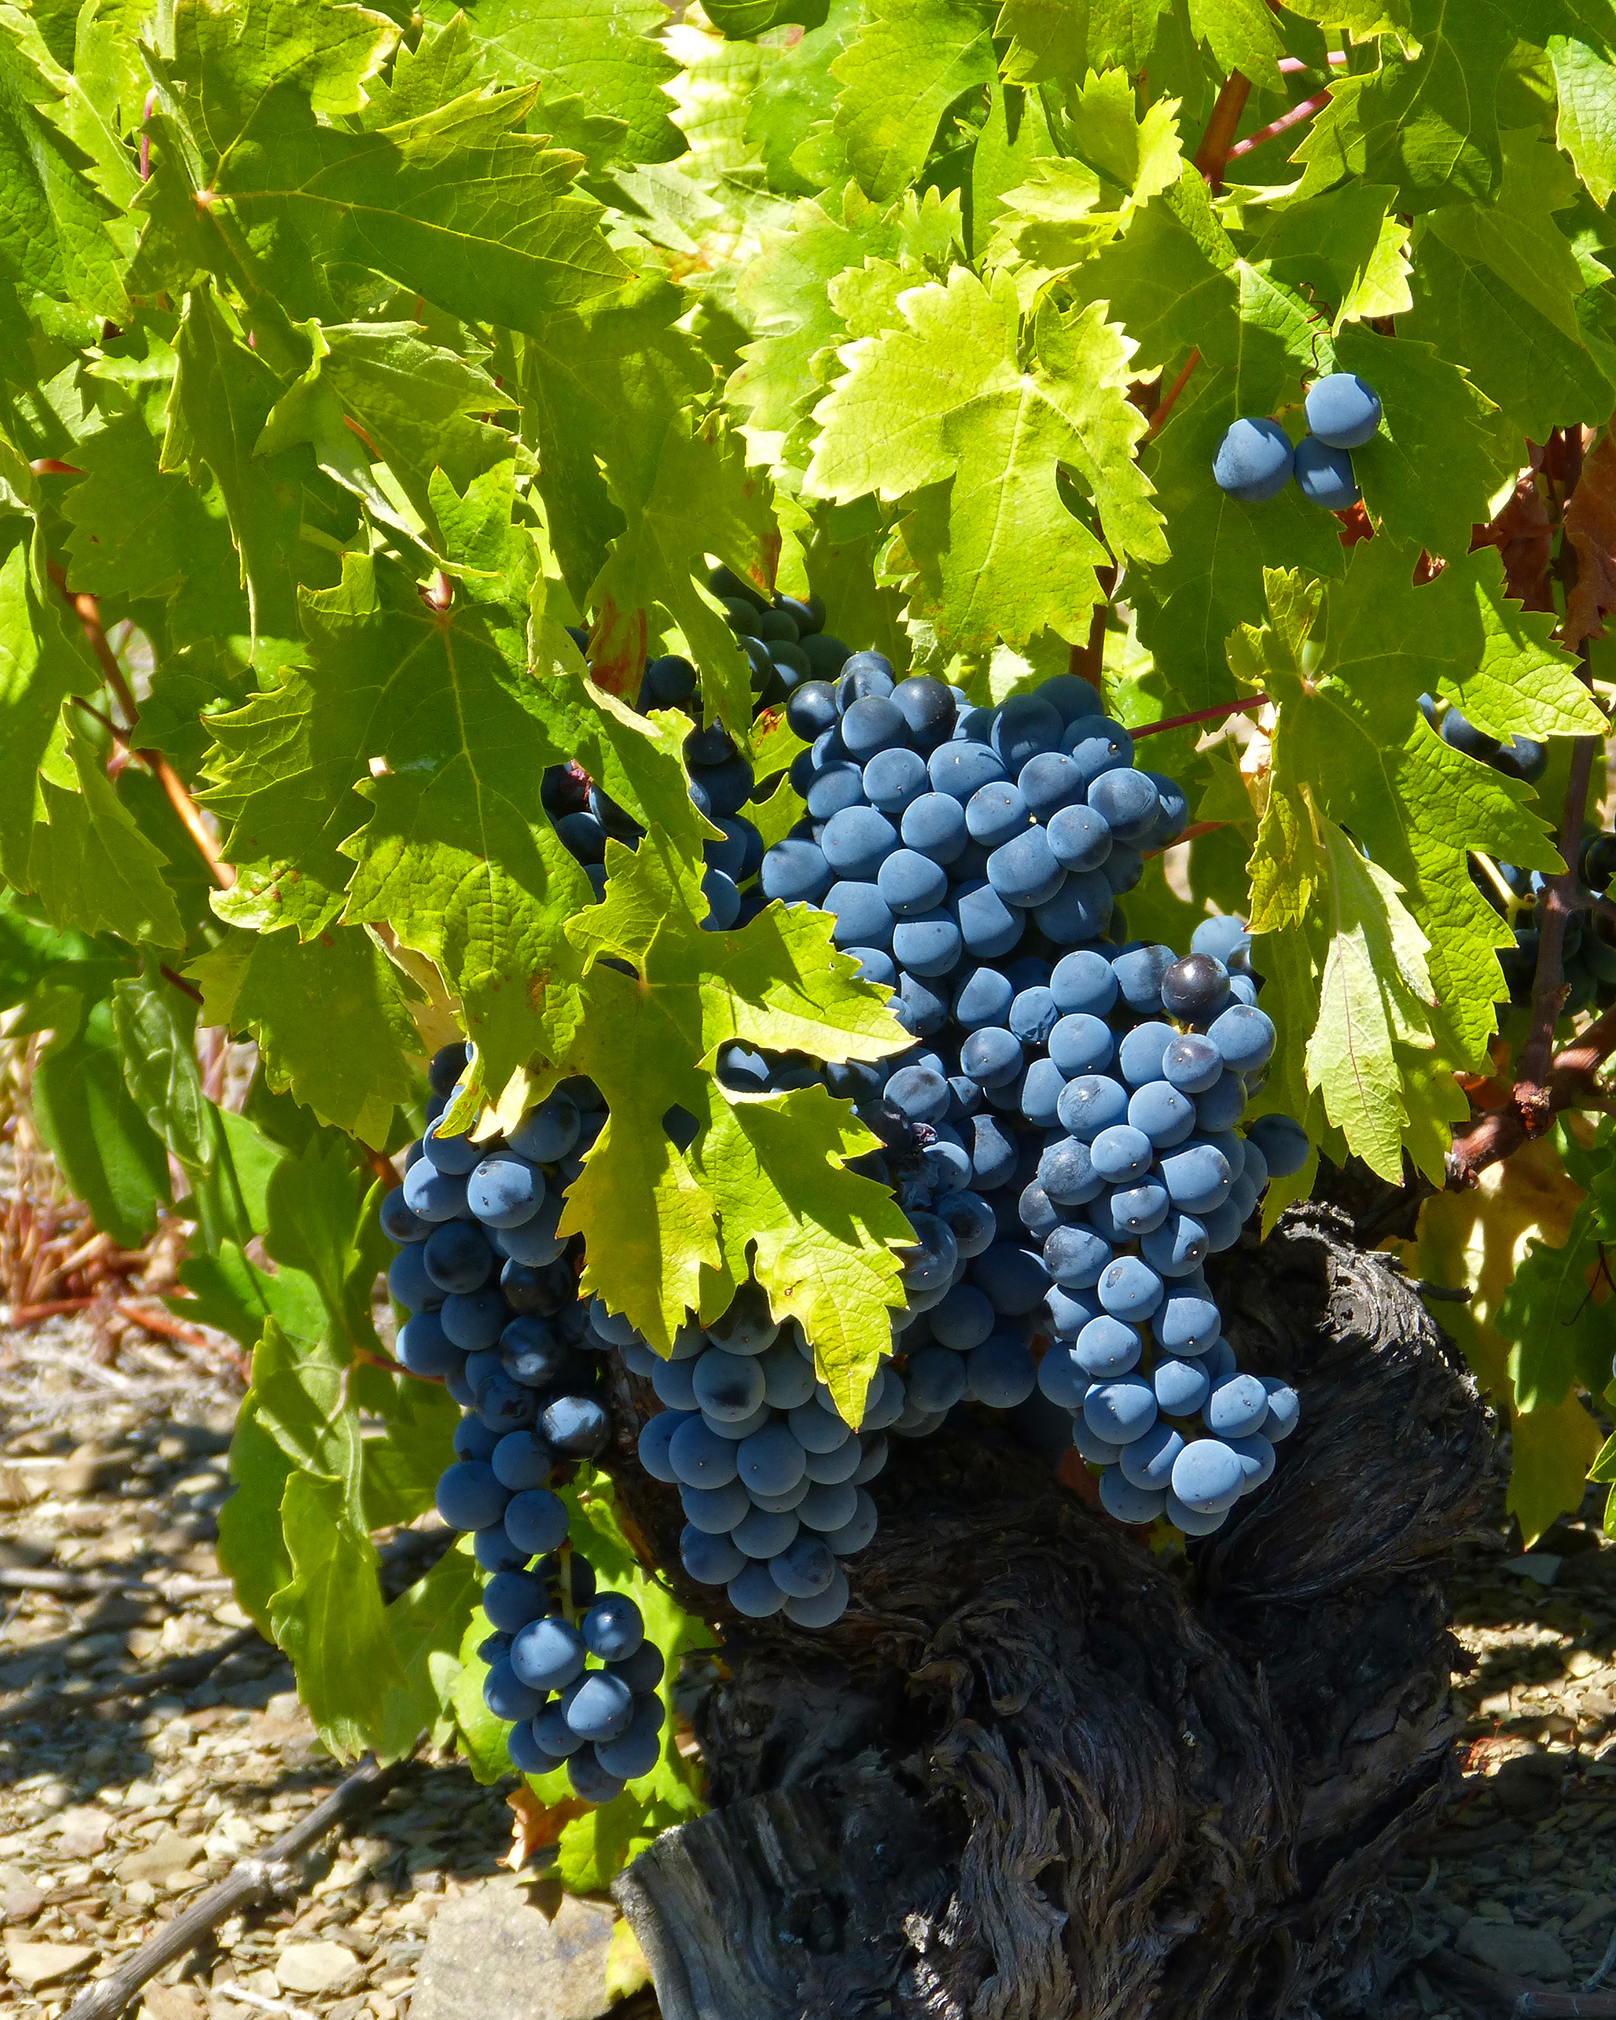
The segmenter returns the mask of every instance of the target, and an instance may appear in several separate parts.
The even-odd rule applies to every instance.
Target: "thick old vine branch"
[[[1588,1026],[1577,1038],[1556,1053],[1544,1083],[1548,1115],[1582,1104],[1597,1094],[1596,1077],[1599,1068],[1616,1050],[1616,1011],[1614,1007]],[[1485,1115],[1456,1138],[1448,1159],[1449,1189],[1462,1189],[1476,1183],[1482,1170],[1508,1157],[1542,1130],[1530,1131],[1518,1107],[1510,1106]]]

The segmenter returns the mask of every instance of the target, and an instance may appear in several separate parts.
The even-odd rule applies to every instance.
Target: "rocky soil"
[[[232,1369],[169,1343],[127,1333],[114,1368],[98,1363],[84,1323],[55,1318],[22,1333],[0,1331],[0,2007],[18,2020],[56,2020],[80,1987],[110,1971],[244,1855],[259,1852],[339,1783],[346,1769],[324,1752],[298,1703],[290,1665],[252,1633],[215,1561],[216,1512],[230,1490],[226,1454],[241,1387]],[[523,1883],[499,1867],[510,1842],[509,1784],[482,1790],[458,1762],[417,1760],[377,1808],[325,1842],[281,1904],[224,1922],[209,1945],[166,1971],[143,1994],[148,2020],[401,2019],[595,2020],[610,2009],[629,2020],[653,2013],[609,1906],[566,1902],[550,1882]],[[194,1670],[153,1691],[150,1680],[195,1656]]]
[[[299,1709],[289,1667],[251,1632],[215,1562],[216,1514],[229,1489],[225,1452],[240,1390],[235,1370],[189,1346],[127,1334],[114,1367],[101,1364],[81,1321],[55,1319],[0,1340],[0,2005],[23,2020],[56,2020],[83,1984],[106,1974],[208,1885],[290,1826],[343,1777]],[[1616,1975],[1616,1552],[1600,1531],[1600,1491],[1525,1558],[1504,1523],[1464,1557],[1455,1630],[1472,1666],[1457,1681],[1469,1721],[1455,1806],[1388,1876],[1411,1966],[1399,1985],[1403,2013],[1466,2019],[1486,2006],[1476,1966],[1565,1990]],[[372,1813],[327,1841],[280,1904],[224,1922],[209,1945],[168,1970],[143,1995],[150,2020],[250,2020],[256,2014],[337,2020],[595,2020],[609,2010],[636,2020],[655,2012],[608,1905],[571,1902],[499,1868],[509,1840],[508,1788],[479,1789],[462,1764],[419,1760]]]

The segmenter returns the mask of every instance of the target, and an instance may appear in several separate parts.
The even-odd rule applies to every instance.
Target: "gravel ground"
[[[106,1973],[238,1859],[281,1833],[342,1778],[298,1706],[288,1665],[246,1629],[215,1560],[216,1513],[228,1490],[225,1454],[240,1390],[234,1371],[188,1347],[126,1334],[115,1368],[100,1364],[82,1321],[56,1319],[0,1338],[0,1915],[7,1971],[0,2006],[19,2020],[56,2020],[80,1985]],[[1466,1553],[1457,1590],[1457,1635],[1475,1665],[1457,1683],[1468,1721],[1459,1801],[1390,1874],[1417,1967],[1402,1983],[1402,2011],[1466,2020],[1464,1962],[1566,1989],[1589,1980],[1616,1957],[1616,1553],[1600,1532],[1603,1490],[1593,1492],[1578,1519],[1560,1524],[1529,1558],[1513,1557],[1507,1525]],[[480,1790],[462,1765],[417,1761],[380,1806],[322,1848],[284,1904],[224,1922],[211,1945],[168,1970],[144,1995],[149,2020],[250,2020],[256,2014],[398,2020],[407,2013],[432,1920],[442,1906],[490,1883],[510,1838],[505,1787]],[[242,1644],[207,1676],[139,1697],[92,1698],[233,1642]],[[41,1572],[123,1584],[91,1593],[30,1589],[24,1580]]]
[[[215,1561],[216,1514],[229,1489],[225,1455],[241,1387],[229,1370],[212,1372],[167,1344],[126,1337],[116,1370],[98,1365],[85,1327],[54,1319],[23,1334],[0,1332],[0,1618],[0,1915],[10,1982],[0,1984],[0,2007],[26,2020],[63,2013],[76,1987],[107,1972],[246,1853],[276,1837],[339,1782],[345,1770],[324,1752],[297,1702],[290,1665],[255,1636],[199,1683],[130,1700],[74,1703],[106,1685],[133,1683],[183,1658],[230,1644],[247,1626]],[[145,1997],[152,2020],[296,2013],[394,2020],[406,2008],[434,1913],[495,1870],[511,1838],[505,1788],[480,1789],[461,1764],[416,1762],[378,1808],[323,1848],[283,1906],[223,1923],[212,1946],[167,1971]],[[126,1590],[84,1596],[18,1588],[18,1576],[41,1570],[129,1582]]]

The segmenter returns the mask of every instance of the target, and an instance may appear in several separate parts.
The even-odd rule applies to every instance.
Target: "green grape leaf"
[[[266,1187],[264,1246],[275,1263],[303,1273],[313,1284],[329,1319],[325,1339],[332,1354],[357,1345],[374,1353],[377,1342],[370,1316],[372,1290],[381,1260],[388,1250],[370,1224],[374,1178],[356,1171],[353,1147],[345,1138],[328,1131],[314,1133],[300,1155],[286,1155],[275,1163]]]
[[[1498,187],[1503,167],[1495,103],[1500,77],[1518,35],[1508,9],[1487,0],[1414,0],[1411,14],[1421,53],[1402,61],[1385,43],[1378,71],[1332,78],[1331,101],[1311,124],[1293,159],[1306,167],[1298,193],[1309,198],[1348,176],[1397,186],[1396,210],[1415,215],[1466,201],[1485,202]]]
[[[195,488],[204,491],[203,472],[210,473],[229,516],[229,527],[240,554],[240,578],[247,595],[255,660],[264,671],[283,657],[288,647],[265,648],[269,639],[292,641],[298,636],[297,583],[308,576],[298,565],[303,513],[301,478],[310,471],[306,451],[270,457],[257,454],[262,432],[281,390],[277,377],[240,336],[212,290],[204,286],[191,293],[177,342],[178,364],[162,451],[164,471],[188,470]]]
[[[69,722],[57,733],[38,770],[44,818],[33,825],[26,868],[16,879],[19,887],[36,892],[53,924],[93,933],[109,931],[140,945],[174,948],[184,944],[185,930],[164,873],[169,860],[133,819],[108,777],[100,755]]]
[[[1270,625],[1237,633],[1228,644],[1233,671],[1280,703],[1270,795],[1252,861],[1252,925],[1287,962],[1286,1017],[1309,1028],[1305,1085],[1326,1088],[1325,1107],[1352,1149],[1395,1178],[1405,1143],[1423,1169],[1439,1177],[1447,1127],[1468,1111],[1450,1073],[1484,1066],[1502,979],[1493,951],[1513,937],[1471,881],[1469,851],[1480,848],[1528,866],[1552,869],[1558,861],[1542,823],[1525,810],[1530,791],[1451,749],[1419,719],[1415,704],[1433,669],[1395,642],[1440,633],[1458,661],[1516,665],[1524,686],[1572,678],[1545,636],[1550,620],[1521,612],[1498,594],[1499,563],[1490,551],[1469,557],[1422,587],[1412,584],[1408,555],[1379,540],[1357,548],[1344,584],[1303,586],[1298,576],[1269,575]],[[1330,827],[1346,828],[1363,855],[1348,862]]]
[[[124,260],[110,223],[117,211],[86,174],[91,160],[58,125],[65,85],[46,73],[30,43],[31,24],[24,13],[9,6],[0,11],[0,282],[24,304],[36,294],[75,307],[84,317],[109,318],[121,324],[129,314],[121,275]]]
[[[464,10],[472,33],[492,74],[505,83],[539,82],[550,96],[577,96],[594,110],[622,123],[628,135],[623,151],[629,159],[646,162],[667,161],[681,152],[680,138],[670,119],[666,88],[677,72],[658,36],[668,17],[656,0],[598,0],[600,4],[581,10],[574,0],[471,0]],[[427,0],[421,11],[428,21],[451,23],[460,11],[459,0]]]
[[[1246,256],[1278,282],[1317,301],[1336,304],[1333,327],[1338,331],[1353,318],[1406,312],[1410,305],[1403,254],[1409,233],[1391,211],[1396,191],[1370,184],[1345,184],[1319,197],[1284,202],[1269,211],[1254,210],[1245,221],[1257,233]]]
[[[1089,69],[1104,72],[1110,64],[1133,76],[1146,67],[1155,45],[1158,19],[1170,0],[1003,0],[995,29],[996,39],[1011,39],[1002,70],[1006,81],[1024,84],[1062,82],[1081,85]]]
[[[229,1463],[234,1489],[219,1512],[218,1561],[234,1586],[237,1601],[266,1639],[273,1640],[270,1601],[294,1576],[281,1525],[281,1502],[294,1468],[284,1452],[259,1421],[257,1397],[250,1389],[240,1405],[230,1448]]]
[[[204,480],[196,484],[184,472],[162,468],[160,456],[177,359],[157,332],[144,332],[144,353],[126,383],[110,383],[99,373],[95,385],[102,423],[75,442],[72,461],[84,478],[67,489],[60,506],[72,529],[66,543],[71,588],[112,599],[176,599],[183,609],[206,608],[213,626],[221,633],[248,631],[247,614],[233,581],[236,571],[224,498]],[[138,512],[129,509],[132,497],[141,500]]]
[[[427,339],[419,326],[403,323],[309,326],[315,352],[314,362],[270,413],[253,453],[260,460],[303,441],[314,445],[322,467],[390,516],[397,509],[369,471],[370,461],[384,461],[431,540],[442,542],[429,495],[432,472],[440,468],[458,493],[515,455],[530,464],[507,430],[487,420],[488,414],[510,404],[485,368]]]
[[[25,886],[35,825],[47,817],[43,764],[57,731],[63,703],[72,693],[89,693],[99,683],[70,640],[60,602],[45,579],[44,543],[18,536],[0,563],[0,869],[13,884]]]
[[[286,923],[310,939],[336,922],[389,924],[401,942],[435,961],[460,997],[483,1054],[486,1084],[497,1090],[527,1060],[538,1032],[529,989],[549,968],[562,918],[590,900],[588,882],[557,840],[537,798],[538,771],[568,755],[546,735],[540,688],[528,676],[521,628],[494,606],[459,601],[437,613],[389,565],[349,554],[341,588],[303,598],[309,664],[214,725],[221,745],[210,799],[233,823],[227,844],[239,881],[216,905],[223,917],[262,932]]]
[[[1284,42],[1273,15],[1263,0],[1188,0],[1188,17],[1192,36],[1208,44],[1221,71],[1237,70],[1266,89],[1277,91],[1283,87],[1277,59],[1285,53]]]
[[[184,1319],[227,1332],[250,1351],[261,1337],[265,1323],[272,1317],[285,1333],[305,1343],[317,1340],[324,1325],[325,1310],[316,1285],[304,1272],[284,1267],[271,1274],[258,1268],[235,1242],[222,1239],[215,1254],[194,1255],[181,1265],[179,1276],[190,1296],[168,1299],[169,1308]]]
[[[378,271],[461,317],[535,331],[547,310],[592,302],[618,291],[630,272],[600,231],[600,205],[572,189],[582,158],[516,131],[536,101],[536,87],[467,96],[391,128],[365,134],[320,124],[297,85],[282,82],[256,100],[240,133],[231,138],[205,188],[170,118],[157,129],[168,138],[142,202],[155,214],[130,277],[137,288],[172,285],[198,266],[243,280],[256,305],[272,297],[292,317],[332,312],[332,271],[350,268]]]
[[[1556,34],[1548,40],[1547,51],[1553,70],[1558,102],[1556,138],[1594,200],[1603,208],[1616,186],[1616,67],[1609,55],[1576,38]]]
[[[1353,468],[1369,509],[1396,542],[1421,547],[1433,555],[1458,556],[1468,551],[1473,526],[1489,518],[1489,498],[1507,472],[1500,468],[1495,435],[1486,424],[1493,408],[1458,368],[1439,357],[1429,345],[1374,334],[1357,325],[1343,331],[1336,340],[1336,367],[1356,373],[1376,389],[1383,403],[1384,425],[1374,439],[1353,452]]]
[[[216,1253],[228,1239],[244,1249],[261,1227],[269,1188],[282,1154],[244,1117],[218,1108],[204,1093],[196,1061],[192,1020],[174,1008],[178,999],[149,974],[122,978],[112,986],[114,1018],[128,1089],[191,1183],[187,1205],[208,1251]]]
[[[953,482],[916,501],[903,536],[921,577],[921,610],[947,647],[982,651],[998,638],[1020,646],[1047,627],[1072,640],[1085,637],[1090,611],[1102,597],[1094,571],[1107,552],[1060,498],[1056,466],[1073,468],[1092,492],[1113,551],[1164,560],[1159,518],[1131,452],[1147,424],[1126,398],[1130,347],[1095,309],[1040,321],[1041,371],[1029,374],[1016,366],[1017,320],[1013,289],[1001,281],[991,293],[964,268],[955,268],[947,286],[926,285],[901,296],[905,328],[859,340],[843,353],[850,369],[815,411],[822,428],[806,482],[819,495],[846,501],[870,491],[891,499]]]
[[[388,1698],[407,1689],[380,1592],[376,1552],[342,1481],[296,1470],[287,1479],[281,1503],[282,1532],[293,1575],[269,1600],[269,1617],[276,1642],[291,1658],[296,1669],[298,1693],[328,1746],[350,1758],[376,1742],[383,1725]],[[418,1719],[397,1750],[407,1752],[421,1723]]]
[[[513,1772],[505,1737],[510,1729],[487,1708],[483,1696],[483,1685],[489,1669],[477,1651],[492,1629],[479,1603],[474,1607],[461,1642],[457,1667],[451,1679],[446,1677],[460,1748],[479,1784],[486,1786]]]
[[[378,1145],[388,1139],[394,1109],[413,1098],[415,1072],[409,1061],[421,1048],[409,1006],[420,994],[368,935],[356,928],[329,927],[305,943],[290,933],[230,933],[214,950],[197,958],[186,971],[203,987],[203,1019],[254,1036],[270,1087],[291,1092],[321,1119]]]
[[[357,114],[366,129],[384,128],[416,118],[471,91],[485,88],[491,82],[484,45],[478,41],[463,11],[457,10],[443,25],[434,25],[427,9],[428,21],[415,48],[401,41],[386,79],[372,77],[365,79],[365,103]]]
[[[1611,368],[1579,338],[1571,338],[1490,264],[1430,235],[1421,242],[1412,280],[1413,312],[1404,325],[1407,335],[1433,344],[1439,354],[1464,369],[1477,387],[1532,439],[1542,439],[1556,426],[1608,417],[1616,392]]]
[[[652,836],[633,854],[609,844],[606,900],[570,922],[566,932],[585,962],[576,1007],[553,1055],[572,1072],[588,1072],[606,1097],[611,1117],[568,1195],[562,1226],[589,1230],[586,1284],[666,1352],[674,1331],[705,1302],[703,1274],[744,1253],[746,1230],[758,1231],[757,1271],[778,1317],[795,1316],[813,1341],[862,1358],[833,1379],[860,1396],[887,1329],[886,1309],[900,1297],[891,1245],[907,1239],[907,1225],[885,1189],[842,1168],[874,1142],[846,1109],[801,1090],[753,1104],[724,1090],[712,1072],[719,1049],[734,1041],[829,1059],[874,1058],[905,1048],[906,1038],[874,989],[856,981],[856,965],[832,949],[827,915],[772,905],[738,933],[708,934],[699,929],[705,906],[691,868],[674,862]],[[776,1197],[793,1198],[802,1169],[818,1173],[823,1224],[809,1245],[805,1225],[762,1227]],[[663,1123],[676,1105],[693,1120],[689,1149],[678,1148]],[[839,1278],[853,1302],[837,1308],[830,1288]],[[769,1120],[732,1116],[730,1110],[755,1104]],[[632,976],[606,965],[606,957],[630,964]]]
[[[947,108],[974,88],[992,82],[997,71],[990,31],[995,10],[970,0],[871,0],[856,39],[830,67],[842,88],[836,107],[834,126],[862,188],[876,200],[891,200],[917,179]]]
[[[813,375],[815,358],[840,343],[848,327],[828,284],[871,260],[893,262],[910,274],[909,285],[926,278],[925,262],[945,261],[961,230],[960,213],[933,188],[886,207],[873,203],[850,181],[839,195],[797,205],[789,231],[766,231],[761,252],[745,268],[737,292],[752,324],[761,334],[741,349],[743,363],[728,382],[728,401],[741,417],[752,461],[781,461],[786,438],[818,394]]]
[[[1528,132],[1505,136],[1503,184],[1494,202],[1452,205],[1432,215],[1427,229],[1472,269],[1486,269],[1531,304],[1566,340],[1581,343],[1576,297],[1585,292],[1586,281],[1572,246],[1553,222],[1553,213],[1574,201],[1577,186],[1566,163],[1547,142]]]
[[[1306,1060],[1310,1084],[1320,1088],[1326,1113],[1369,1166],[1394,1183],[1402,1172],[1402,1137],[1409,1120],[1396,1053],[1398,1045],[1426,1048],[1433,1043],[1428,1011],[1435,997],[1426,958],[1429,943],[1403,904],[1398,884],[1364,856],[1334,823],[1324,825],[1319,897],[1326,908],[1331,943],[1320,982],[1320,1014],[1308,1043]]]
[[[599,612],[591,638],[591,665],[598,684],[627,699],[635,695],[649,640],[670,638],[667,625],[654,613],[664,611],[698,669],[709,716],[718,715],[737,739],[748,740],[752,715],[752,669],[716,599],[706,588],[706,553],[720,553],[766,587],[771,585],[778,544],[766,481],[746,470],[742,442],[714,420],[700,421],[683,412],[674,418],[661,440],[648,487],[633,501],[626,528],[612,541],[609,556],[589,592],[589,604]]]
[[[692,397],[710,386],[711,367],[687,334],[672,327],[686,305],[680,291],[660,274],[643,275],[618,298],[588,311],[558,313],[546,319],[542,334],[523,343],[521,385],[525,430],[543,444],[539,475],[549,537],[575,606],[585,610],[602,554],[655,485],[657,457],[669,429]]]
[[[454,1462],[453,1436],[461,1420],[458,1407],[441,1384],[366,1366],[362,1371],[366,1381],[356,1399],[363,1409],[375,1399],[384,1428],[379,1435],[366,1435],[362,1447],[363,1495],[366,1523],[372,1531],[413,1522],[433,1508],[437,1483],[444,1470]],[[457,1624],[453,1646],[458,1647],[460,1629]]]
[[[1607,1160],[1593,1171],[1591,1191],[1581,1203],[1564,1241],[1530,1240],[1493,1322],[1496,1329],[1511,1345],[1510,1366],[1516,1407],[1523,1412],[1552,1409],[1565,1402],[1575,1384],[1599,1397],[1611,1381],[1611,1309],[1600,1295],[1608,1246],[1616,1236],[1616,1171]]]
[[[358,5],[306,4],[306,0],[177,0],[173,13],[172,80],[184,89],[195,138],[211,174],[278,93],[304,95],[315,113],[327,116],[358,113],[366,103],[365,82],[380,70],[399,39],[397,28],[383,15]]]
[[[171,1200],[166,1148],[126,1086],[109,998],[91,1003],[80,1024],[59,1028],[35,1064],[31,1093],[31,1110],[40,1134],[75,1193],[89,1207],[97,1228],[128,1249],[140,1248],[155,1230],[159,1213]]]
[[[409,1754],[423,1728],[436,1728],[450,1702],[466,1625],[477,1605],[480,1589],[479,1570],[468,1549],[457,1547],[447,1552],[431,1570],[386,1607],[384,1617],[402,1683],[387,1695],[379,1749],[384,1758]]]

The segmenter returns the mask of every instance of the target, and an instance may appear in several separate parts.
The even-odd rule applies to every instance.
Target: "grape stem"
[[[1567,867],[1544,884],[1539,943],[1532,994],[1531,1027],[1519,1059],[1512,1103],[1531,1135],[1541,1134],[1548,1125],[1552,1109],[1545,1081],[1551,1069],[1554,1028],[1569,990],[1563,976],[1563,953],[1567,927],[1576,905],[1579,882],[1577,868],[1585,810],[1598,740],[1590,736],[1575,738],[1561,821],[1560,850]]]
[[[1162,399],[1151,417],[1147,431],[1147,439],[1158,431],[1165,421],[1201,359],[1200,349],[1196,346],[1191,351],[1170,389]]]
[[[1236,714],[1255,712],[1268,704],[1269,697],[1257,696],[1241,702],[1225,704],[1132,728],[1129,733],[1135,742],[1144,737],[1203,722],[1223,719]]]
[[[1228,152],[1228,160],[1236,160],[1294,127],[1311,119],[1331,101],[1331,90],[1325,88],[1231,147]]]
[[[1584,1029],[1576,1038],[1555,1053],[1543,1083],[1550,1115],[1569,1107],[1597,1105],[1600,1091],[1595,1079],[1598,1070],[1616,1049],[1616,1011],[1613,1007]],[[1529,1129],[1521,1109],[1513,1103],[1480,1117],[1469,1129],[1456,1136],[1448,1161],[1448,1189],[1466,1189],[1476,1183],[1482,1170],[1510,1156],[1545,1128]]]
[[[1251,90],[1251,81],[1237,70],[1232,70],[1221,88],[1194,159],[1194,164],[1213,191],[1221,187],[1224,168]]]
[[[90,646],[130,726],[124,730],[87,703],[83,704],[105,724],[116,740],[142,761],[157,777],[178,818],[204,858],[217,885],[229,890],[235,881],[235,869],[224,861],[220,847],[191,795],[165,756],[157,750],[135,747],[131,733],[140,716],[134,695],[105,635],[96,598],[89,594],[71,592],[62,565],[51,559],[46,565],[50,580],[76,614]]]

